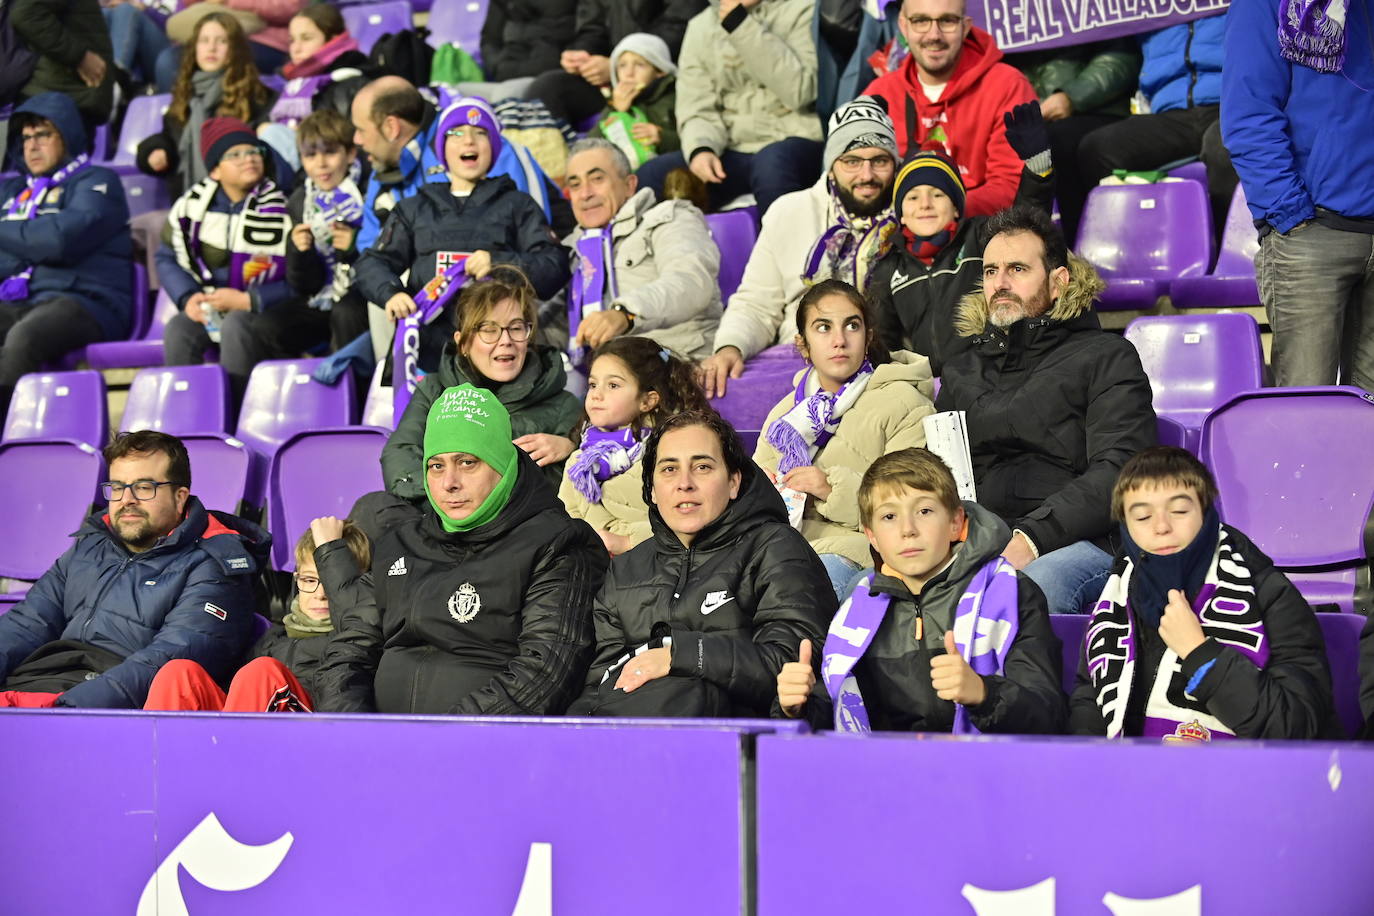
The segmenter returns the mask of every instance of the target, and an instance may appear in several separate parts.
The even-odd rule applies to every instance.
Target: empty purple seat
[[[1368,557],[1364,538],[1374,505],[1374,478],[1369,457],[1374,454],[1374,396],[1354,387],[1274,388],[1242,393],[1209,414],[1202,426],[1200,457],[1218,478],[1220,516],[1249,536],[1284,571],[1313,606],[1370,612],[1367,590],[1357,590],[1357,582],[1368,573]]]
[[[153,211],[170,209],[172,203],[166,181],[159,177],[136,173],[120,175],[120,181],[124,188],[131,218],[139,216]]]
[[[151,320],[151,301],[147,268],[142,262],[135,261],[132,266],[133,276],[131,290],[131,326],[127,340],[137,340],[147,333],[148,326]],[[88,351],[92,345],[68,352],[61,360],[59,368],[65,370],[75,369],[84,362],[89,364]],[[103,368],[93,364],[91,368]]]
[[[312,519],[324,515],[346,516],[358,497],[383,488],[379,455],[389,436],[386,430],[354,427],[345,429],[322,430],[298,434],[282,445],[273,462],[269,483],[269,520],[273,539],[272,556],[274,569],[294,571],[294,545]]]
[[[1194,315],[1144,316],[1131,321],[1124,335],[1136,347],[1152,388],[1155,413],[1181,423],[1188,431],[1186,448],[1195,451],[1203,420],[1209,411],[1243,391],[1261,388],[1264,383],[1264,363],[1259,328],[1254,319],[1244,312]]]
[[[25,580],[38,580],[71,544],[70,535],[78,529],[90,511],[104,472],[103,460],[95,448],[85,443],[10,441],[0,445],[0,505],[5,505],[5,522],[12,534],[0,549],[0,576]]]
[[[131,384],[121,424],[123,430],[152,429],[175,435],[195,433],[225,434],[229,429],[229,388],[226,374],[220,366],[210,364],[143,369],[136,374]]]
[[[102,374],[91,369],[69,372],[53,372],[33,373],[21,377],[15,388],[1,441],[8,442],[23,440],[58,440],[87,443],[98,448],[107,443],[109,427],[105,385]]]
[[[163,127],[163,116],[171,101],[171,94],[136,96],[131,99],[127,108],[117,147],[108,165],[123,170],[136,171],[136,157],[138,145],[146,138],[161,131]]]
[[[384,35],[413,29],[413,16],[411,4],[406,0],[387,0],[383,2],[345,6],[341,11],[350,34],[355,40],[364,54],[368,53],[377,40]]]
[[[251,450],[238,439],[221,435],[205,434],[186,434],[180,436],[187,449],[192,469],[193,492],[207,508],[242,515],[254,516],[261,503],[261,475],[260,464]],[[244,503],[250,506],[252,510],[243,510]]]
[[[254,369],[248,383],[235,435],[262,456],[269,457],[287,440],[298,433],[324,428],[344,427],[352,424],[356,408],[356,397],[350,370],[335,385],[326,385],[314,380],[311,376],[320,359],[292,359],[260,362]]]
[[[750,255],[757,239],[758,231],[753,207],[709,214],[706,219],[709,230],[721,254],[718,282],[724,304],[729,298],[738,288]]]
[[[429,32],[428,43],[437,48],[445,44],[454,44],[481,63],[481,33],[486,17],[488,0],[447,0],[432,7],[427,25]]]
[[[362,411],[361,424],[365,426],[393,430],[395,426],[393,389],[382,385],[382,378],[385,372],[385,364],[379,364],[373,374]]]
[[[159,290],[150,319],[140,335],[127,341],[106,342],[89,345],[86,349],[85,360],[93,369],[136,368],[161,365],[163,361],[163,334],[167,323],[179,310],[163,290]]]
[[[1359,703],[1360,683],[1358,641],[1367,618],[1360,614],[1318,613],[1316,617],[1321,627],[1331,671],[1336,712],[1348,737],[1356,737],[1365,724]]]
[[[1065,693],[1071,695],[1073,691],[1082,650],[1082,645],[1091,616],[1086,614],[1049,614],[1053,632],[1061,640],[1062,678],[1062,686]]]
[[[1232,307],[1255,306],[1261,304],[1257,287],[1254,260],[1259,247],[1259,237],[1246,202],[1242,186],[1238,184],[1228,211],[1221,247],[1216,264],[1210,274],[1177,278],[1170,286],[1170,297],[1174,306],[1180,308],[1203,307]]]
[[[793,388],[795,373],[806,365],[802,359],[790,345],[783,345],[765,350],[747,362],[741,378],[728,380],[726,394],[712,402],[712,406],[739,432],[751,454],[768,413],[779,400]]]
[[[1097,267],[1107,284],[1100,306],[1104,309],[1152,309],[1158,297],[1167,294],[1175,278],[1205,274],[1212,260],[1212,234],[1207,191],[1194,180],[1142,185],[1098,186],[1089,193],[1079,231],[1076,252]]]
[[[1196,453],[1196,449],[1190,444],[1188,430],[1177,421],[1164,416],[1157,415],[1157,437],[1160,445],[1187,449],[1192,452]]]

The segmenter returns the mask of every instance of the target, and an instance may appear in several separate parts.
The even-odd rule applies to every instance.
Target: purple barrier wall
[[[1036,50],[1133,35],[1224,12],[1228,7],[1228,0],[969,0],[966,10],[975,23],[992,34],[1003,51]]]
[[[1369,868],[1369,842],[1374,833],[1374,750],[1351,745],[1237,742],[1194,748],[1084,740],[814,737],[805,739],[762,736],[757,743],[758,916],[793,916],[804,913],[891,913],[1041,916],[1080,914],[1163,916],[1369,912],[1374,896],[1374,871]]]
[[[316,912],[399,913],[455,912],[525,916],[598,914],[639,908],[657,914],[739,913],[743,855],[741,752],[746,734],[774,723],[698,723],[688,728],[651,723],[521,724],[402,717],[256,716],[6,711],[0,717],[5,774],[0,791],[0,911],[18,913],[218,914]]]

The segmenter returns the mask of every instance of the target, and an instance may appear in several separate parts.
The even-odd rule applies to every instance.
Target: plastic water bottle
[[[208,306],[202,306],[204,312],[206,317],[205,329],[210,340],[214,343],[219,344],[221,337],[221,323],[225,314],[218,310]]]

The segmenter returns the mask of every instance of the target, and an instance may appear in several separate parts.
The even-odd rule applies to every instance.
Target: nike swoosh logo
[[[699,611],[704,615],[708,615],[720,607],[729,602],[735,600],[733,596],[723,600],[711,602],[709,601],[703,601]]]

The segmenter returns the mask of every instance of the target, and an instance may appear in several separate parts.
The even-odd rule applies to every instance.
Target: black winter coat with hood
[[[559,69],[561,52],[568,47],[567,40],[575,29],[577,0],[490,0],[482,27],[480,41],[483,70],[488,79],[497,81],[536,76],[546,71]]]
[[[674,61],[678,57],[688,21],[708,6],[706,0],[579,0],[577,6],[576,33],[567,47],[607,57],[617,44],[630,33],[644,32],[653,34],[665,40]]]
[[[570,517],[534,463],[521,452],[517,480],[507,505],[495,519],[469,532],[446,533],[431,506],[420,520],[393,529],[377,544],[373,566],[374,598],[330,609],[334,626],[320,676],[319,710],[434,714],[559,715],[577,694],[593,652],[592,601],[603,580],[608,560],[604,545],[588,524]]]
[[[584,692],[570,713],[673,716],[700,713],[701,707],[685,708],[679,679],[693,679],[711,695],[706,707],[712,715],[767,716],[783,663],[796,660],[801,639],[818,640],[838,606],[824,566],[804,538],[790,526],[782,498],[755,464],[748,461],[737,496],[718,519],[698,532],[691,547],[685,547],[654,505],[649,504],[653,538],[614,559],[595,606],[596,652]],[[672,660],[669,675],[636,689],[633,703],[613,689],[626,655],[650,643],[655,648],[670,636]]]
[[[1091,304],[1104,285],[1091,265],[1071,255],[1069,286],[1048,312],[1001,329],[989,323],[987,303],[981,290],[964,297],[955,321],[958,332],[973,339],[973,346],[945,364],[936,409],[965,411],[978,502],[1027,535],[1041,555],[1081,540],[1090,540],[1109,553],[1115,553],[1115,527],[1110,518],[1110,496],[1120,469],[1133,454],[1157,443],[1157,421],[1152,406],[1152,391],[1135,347],[1119,335],[1102,330]]]

